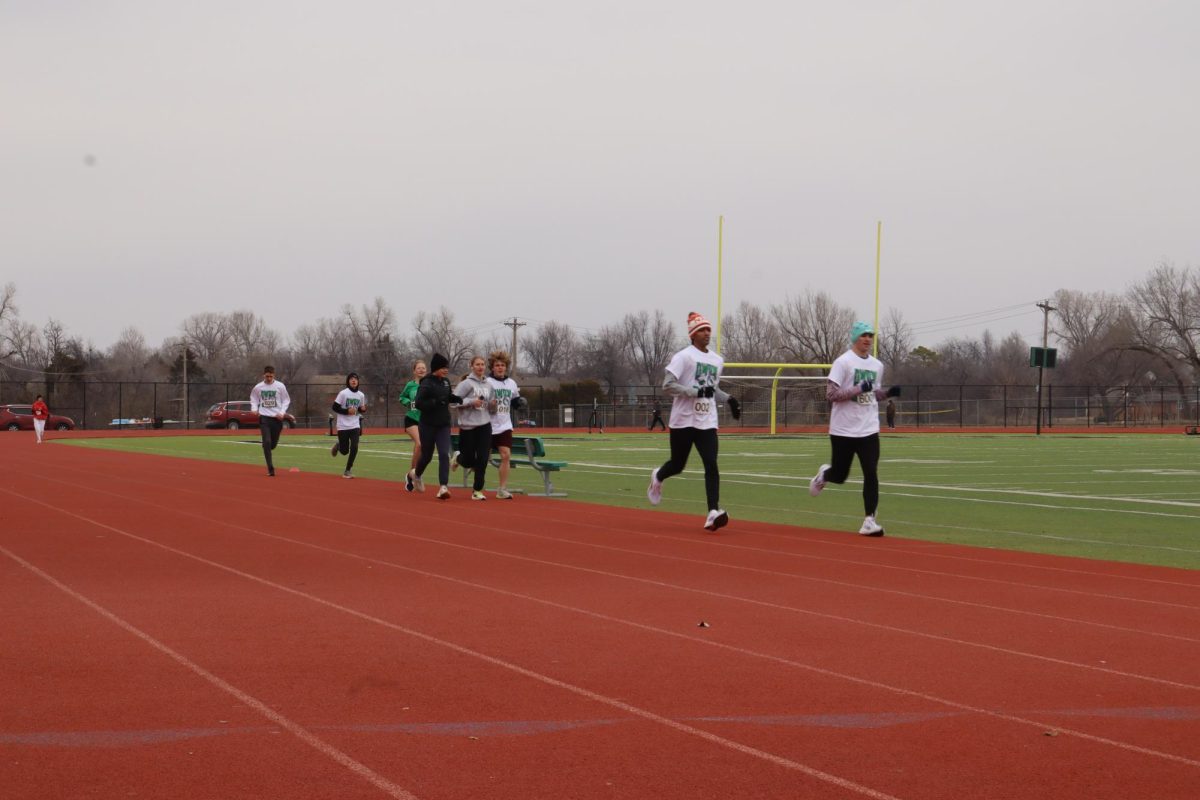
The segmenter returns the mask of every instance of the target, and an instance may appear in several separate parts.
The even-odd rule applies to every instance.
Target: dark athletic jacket
[[[461,404],[462,399],[453,394],[449,380],[430,374],[421,380],[416,395],[415,406],[421,413],[420,424],[432,427],[450,427],[451,419],[449,406]]]

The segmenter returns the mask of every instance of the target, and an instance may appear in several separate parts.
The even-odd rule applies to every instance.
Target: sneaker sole
[[[714,532],[728,524],[729,520],[729,516],[726,512],[714,519],[711,526],[707,524],[703,527],[710,532]]]
[[[859,535],[869,537],[880,537],[884,536],[885,531],[883,529],[874,532],[864,533],[860,532]]]

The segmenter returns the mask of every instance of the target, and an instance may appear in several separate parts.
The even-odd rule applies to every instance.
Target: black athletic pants
[[[664,421],[660,414],[655,413],[651,422],[648,429],[652,431],[656,425],[661,426],[663,430],[666,430],[665,422]]]
[[[436,448],[439,464],[438,469],[439,485],[447,486],[449,481],[450,463],[450,445],[451,433],[449,425],[433,427],[421,422],[418,426],[421,449],[421,455],[415,471],[416,477],[421,477],[432,459]]]
[[[473,470],[473,491],[482,491],[484,487],[486,469],[489,463],[492,433],[490,423],[467,429],[460,428],[459,437],[459,451],[458,462],[461,467]]]
[[[272,452],[278,444],[283,427],[283,421],[278,418],[260,416],[260,430],[262,441],[262,446],[269,473],[273,474],[274,470],[272,456]]]
[[[706,497],[709,511],[719,509],[720,478],[717,461],[718,455],[718,430],[690,428],[670,428],[669,433],[671,458],[658,469],[658,480],[663,481],[682,472],[686,466],[693,445],[701,457],[704,469]]]
[[[879,498],[879,485],[877,469],[880,456],[880,441],[878,433],[863,437],[848,437],[831,435],[832,454],[831,465],[824,473],[826,482],[843,484],[847,478],[855,455],[857,455],[863,474],[863,496],[865,514],[872,517],[877,509]]]
[[[352,428],[354,429],[340,430],[337,432],[338,436],[338,446],[339,452],[343,455],[348,455],[348,459],[346,467],[347,472],[352,470],[358,451],[361,432],[361,428]]]

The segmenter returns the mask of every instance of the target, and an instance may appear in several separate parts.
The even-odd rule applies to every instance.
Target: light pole
[[[1036,435],[1040,435],[1042,423],[1043,374],[1048,344],[1048,318],[1049,312],[1056,310],[1047,300],[1036,305],[1044,314],[1044,319],[1042,349],[1042,357],[1038,367],[1037,406]]]

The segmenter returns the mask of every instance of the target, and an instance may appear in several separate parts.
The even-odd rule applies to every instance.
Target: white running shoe
[[[480,491],[473,491],[470,499],[474,501],[485,501],[487,498],[484,492]]]
[[[704,529],[713,532],[729,523],[729,517],[726,511],[719,509],[715,509],[708,512],[704,526]]]
[[[817,473],[810,481],[809,490],[810,495],[815,497],[825,488],[826,482],[824,475],[825,471],[830,468],[831,464],[822,464]]]
[[[344,471],[342,478],[347,479],[353,479],[354,476],[352,475],[351,471],[348,470]]]
[[[662,497],[662,482],[658,480],[658,470],[657,468],[652,471],[649,486],[647,492],[647,496],[650,503],[656,506],[660,504]]]
[[[496,499],[512,499],[513,495],[506,489],[502,488],[496,492]]]
[[[453,450],[451,457],[451,471],[455,471],[460,467],[458,460],[460,454],[460,450]]]
[[[874,516],[866,516],[858,534],[873,537],[880,537],[884,535],[884,528],[877,523]]]
[[[449,499],[451,495],[449,490],[447,486],[441,485],[435,497],[440,500],[444,500]]]
[[[414,491],[415,487],[415,478],[414,480],[415,471],[410,469],[406,474],[405,479],[405,490],[410,493]]]

